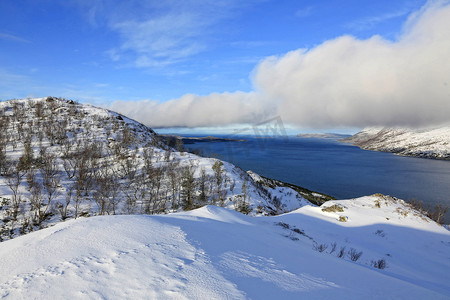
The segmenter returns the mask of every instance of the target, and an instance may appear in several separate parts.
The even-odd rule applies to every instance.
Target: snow
[[[323,212],[319,207],[306,206],[290,213],[274,217],[249,217],[221,207],[207,206],[192,211],[155,216],[140,215],[102,216],[67,221],[46,229],[0,243],[0,296],[9,299],[25,298],[30,299],[44,298],[145,299],[353,299],[450,299],[448,275],[450,268],[450,232],[433,222],[410,214],[401,217],[396,209],[408,209],[402,202],[387,198],[388,205],[379,197],[373,196],[353,200],[333,201],[345,207],[344,212],[349,218],[348,222],[338,222],[334,213]],[[312,249],[314,243],[329,243],[333,241],[365,252],[359,262],[353,262],[347,258],[339,258],[328,250],[321,253]],[[382,270],[373,268],[364,259],[376,259],[388,252],[387,268]],[[291,231],[294,227],[304,230],[306,235],[296,234],[294,239]],[[373,233],[377,228],[382,228],[385,237]],[[290,229],[277,226],[279,222],[287,223]],[[374,206],[374,200],[382,201],[380,208]]]
[[[404,155],[424,157],[444,159],[450,159],[450,126],[446,126],[438,128],[413,129],[407,128],[388,128],[374,127],[366,128],[353,136],[344,140],[352,143],[365,149],[397,153]]]
[[[12,226],[5,208],[0,209],[0,223],[4,240],[13,237],[0,243],[0,297],[11,299],[73,298],[114,299],[300,299],[450,299],[450,231],[410,208],[404,201],[387,196],[377,195],[347,200],[331,200],[319,207],[311,205],[303,196],[326,197],[320,193],[297,191],[288,185],[242,170],[227,162],[222,162],[225,176],[223,186],[225,207],[208,206],[182,213],[168,205],[163,212],[177,212],[163,215],[118,215],[100,216],[94,201],[87,197],[80,209],[94,217],[73,219],[74,204],[69,204],[69,218],[63,221],[57,212],[39,228],[35,226],[25,235],[19,236],[20,223],[32,217],[28,212],[30,194],[23,179],[19,189],[22,200],[18,219]],[[164,159],[165,151],[157,141],[153,131],[141,124],[111,111],[87,105],[71,104],[58,100],[55,117],[70,113],[71,105],[79,111],[77,117],[68,120],[69,137],[84,141],[94,141],[107,149],[117,141],[117,135],[127,126],[136,138],[136,144],[125,154],[130,155],[136,151],[138,160],[137,173],[142,172],[143,165],[142,158],[144,146],[154,150],[153,166],[164,168],[169,162]],[[195,166],[195,175],[198,179],[203,168],[208,176],[214,176],[212,166],[219,160],[173,151],[169,161],[179,163],[179,168]],[[244,198],[243,183],[247,184],[246,198],[251,210],[249,216],[235,212],[236,203]],[[60,191],[64,192],[72,182],[63,170],[62,159],[58,156],[61,180]],[[7,144],[6,153],[9,158],[19,158],[23,153],[24,147],[19,142],[16,148]],[[121,202],[134,183],[126,181],[126,176],[121,176]],[[4,178],[0,178],[0,197],[11,198],[11,192]],[[107,153],[100,159],[120,174],[120,167]],[[51,154],[60,155],[61,146],[52,146],[45,138],[43,144]],[[352,262],[348,252],[352,249],[363,254],[358,260]],[[8,108],[11,102],[0,102],[0,108],[5,108],[5,115],[12,114],[13,110]],[[373,261],[385,260],[387,267],[378,269],[373,266]],[[444,141],[449,132],[444,130],[432,132]],[[14,138],[14,124],[8,124],[7,129]],[[106,131],[113,123],[118,126],[118,131]],[[32,147],[37,156],[39,148],[35,139]],[[28,111],[25,117],[29,122],[35,116]],[[65,201],[63,192],[54,202]],[[117,214],[126,214],[126,210],[118,207]],[[19,103],[28,104],[30,100],[14,100]],[[285,213],[274,217],[263,215]],[[336,256],[343,249],[343,257]]]

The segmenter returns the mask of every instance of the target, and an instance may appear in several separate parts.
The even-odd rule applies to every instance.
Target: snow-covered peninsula
[[[445,127],[422,129],[394,128],[367,128],[356,134],[351,137],[341,140],[347,142],[351,143],[364,149],[378,151],[390,152],[403,155],[427,158],[442,159],[450,160],[450,126]]]

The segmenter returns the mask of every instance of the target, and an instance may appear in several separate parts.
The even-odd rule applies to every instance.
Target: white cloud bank
[[[305,127],[326,128],[334,127],[395,126],[430,126],[450,122],[450,1],[432,1],[411,16],[405,24],[403,32],[396,41],[388,41],[378,35],[366,40],[360,40],[350,36],[343,36],[323,43],[311,49],[300,49],[279,57],[270,57],[262,61],[255,69],[253,79],[256,92],[246,93],[242,92],[215,94],[205,96],[187,95],[167,102],[145,101],[129,102],[117,101],[112,104],[112,108],[153,127],[168,127],[181,126],[194,127],[259,122],[270,116],[279,115],[285,123]]]
[[[277,108],[276,106],[267,101],[264,101],[262,96],[256,93],[233,92],[235,93],[217,93],[204,96],[200,96],[189,94],[180,98],[160,103],[161,102],[147,100],[131,102],[127,101],[116,101],[111,105],[113,109],[153,127],[194,127],[223,126],[231,124],[236,124],[253,123],[257,120],[263,120],[273,115]]]

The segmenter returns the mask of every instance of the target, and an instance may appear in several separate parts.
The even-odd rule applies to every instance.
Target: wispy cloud
[[[16,42],[23,43],[30,43],[32,42],[28,40],[14,35],[2,32],[0,32],[0,39]]]
[[[88,21],[95,26],[102,24],[118,34],[120,41],[119,45],[107,51],[113,61],[122,62],[131,62],[138,67],[158,67],[170,65],[183,61],[187,58],[208,50],[218,26],[221,22],[231,19],[240,13],[244,8],[262,0],[241,1],[237,0],[222,0],[212,1],[208,0],[162,1],[147,0],[115,1],[97,0],[91,1],[81,0],[78,4],[83,10]]]
[[[235,41],[231,43],[231,46],[239,48],[253,48],[262,47],[275,44],[277,43],[275,41],[259,40],[250,40],[248,41]]]
[[[27,76],[16,74],[2,68],[0,68],[0,99],[6,99],[11,98],[11,95],[15,95],[16,97],[25,96],[27,95],[21,95],[21,92],[24,85],[30,84],[30,78]]]
[[[121,52],[130,51],[137,53],[136,64],[139,67],[143,67],[170,64],[178,61],[184,58],[198,53],[204,49],[205,45],[202,45],[198,40],[205,25],[204,22],[200,21],[200,17],[196,16],[192,13],[181,13],[171,12],[170,14],[159,17],[155,17],[141,22],[137,21],[126,21],[113,24],[112,28],[118,32],[122,38],[123,42],[120,48],[115,51]]]
[[[345,24],[346,28],[357,31],[362,31],[373,28],[378,24],[391,20],[396,18],[403,17],[411,13],[412,9],[410,8],[403,8],[393,12],[389,12],[384,14],[375,16],[371,16],[355,20],[349,23]]]
[[[299,18],[304,18],[308,17],[312,15],[314,11],[314,7],[313,6],[309,6],[298,10],[295,12],[295,16]]]

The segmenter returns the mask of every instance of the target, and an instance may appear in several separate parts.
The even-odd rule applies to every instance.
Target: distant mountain
[[[441,159],[450,160],[450,127],[440,127],[442,128],[422,129],[392,128],[367,128],[349,138],[340,141],[351,143],[364,149],[377,151],[390,152],[403,155],[427,158]]]
[[[167,144],[176,148],[177,144],[180,141],[184,144],[205,143],[216,142],[242,142],[247,140],[242,139],[224,138],[211,136],[201,137],[192,137],[173,135],[160,135],[164,140],[166,144]]]

